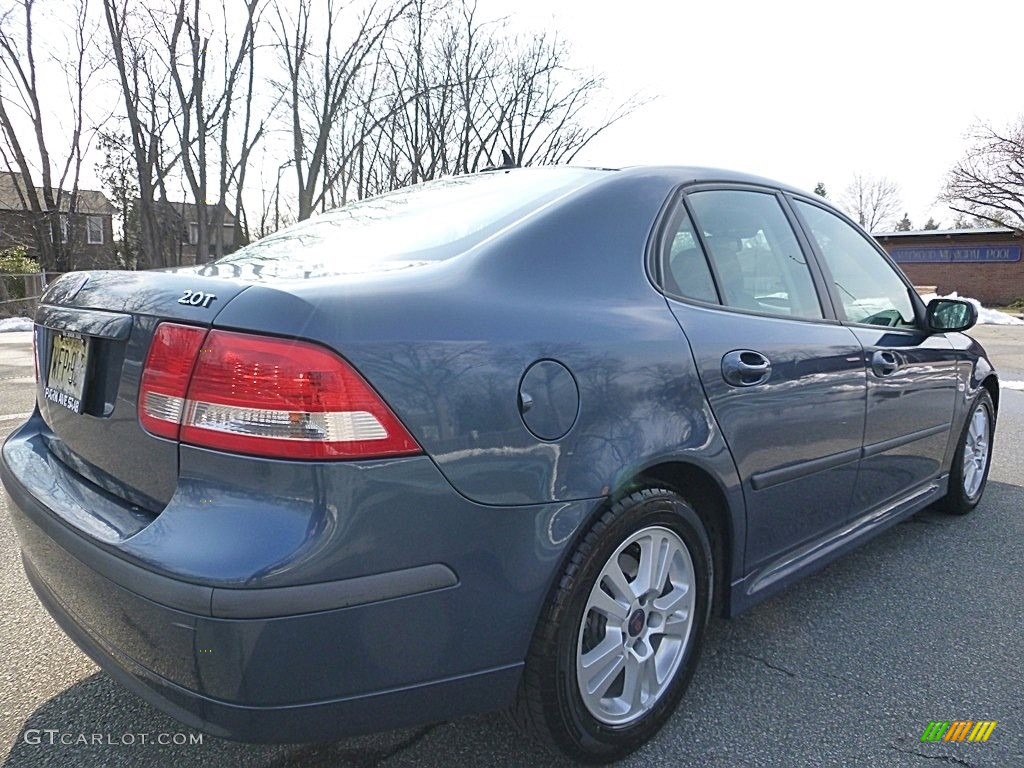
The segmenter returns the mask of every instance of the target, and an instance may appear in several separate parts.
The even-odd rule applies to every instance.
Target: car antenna
[[[501,152],[502,158],[502,164],[499,166],[491,165],[481,169],[484,172],[488,172],[513,169],[514,168],[521,168],[520,164],[516,162],[508,150],[502,148]]]

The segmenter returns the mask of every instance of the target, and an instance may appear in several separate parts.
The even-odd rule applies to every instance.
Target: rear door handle
[[[882,377],[890,375],[897,371],[901,367],[901,362],[897,354],[891,351],[885,350],[878,350],[873,353],[871,362],[873,371],[877,376]]]
[[[734,386],[741,387],[748,387],[760,385],[766,383],[770,377],[772,368],[769,359],[761,353],[750,350],[736,350],[726,354],[722,359],[722,374],[725,381]]]

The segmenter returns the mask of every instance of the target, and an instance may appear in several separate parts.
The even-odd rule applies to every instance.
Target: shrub
[[[13,274],[31,274],[38,273],[40,269],[39,263],[27,255],[27,251],[23,245],[16,245],[6,249],[0,249],[0,273]]]
[[[24,246],[16,245],[6,249],[0,249],[0,301],[9,301],[26,298],[26,281],[22,275],[39,273],[40,267],[37,261],[29,257]],[[21,307],[20,303],[10,303],[3,305],[9,311]]]

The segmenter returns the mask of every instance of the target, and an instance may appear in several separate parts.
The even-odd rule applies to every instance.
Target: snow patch
[[[33,322],[31,318],[17,317],[9,318],[0,319],[0,333],[5,332],[21,332],[33,330]]]
[[[978,311],[978,324],[1005,325],[1024,325],[1024,321],[1018,318],[1000,311],[990,309],[983,307],[977,299],[959,296],[957,292],[953,292],[947,295],[941,296],[934,294],[923,294],[921,297],[925,304],[935,298],[941,298],[958,299],[969,302],[975,306]]]

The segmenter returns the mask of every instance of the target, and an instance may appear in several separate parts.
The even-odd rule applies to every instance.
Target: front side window
[[[808,264],[797,239],[777,199],[773,194],[741,190],[715,190],[691,193],[688,197],[694,216],[710,252],[724,304],[738,309],[808,319],[822,319],[823,315]]]
[[[102,217],[98,216],[88,216],[86,220],[87,236],[87,244],[103,244],[104,240],[104,230]]]
[[[836,215],[818,206],[797,200],[796,205],[820,251],[827,265],[848,321],[855,323],[895,327],[911,327],[915,325],[915,314],[908,287],[892,267],[856,229]]]
[[[712,303],[719,301],[709,265],[693,228],[692,222],[684,206],[679,204],[668,229],[663,258],[665,288],[670,294]]]

